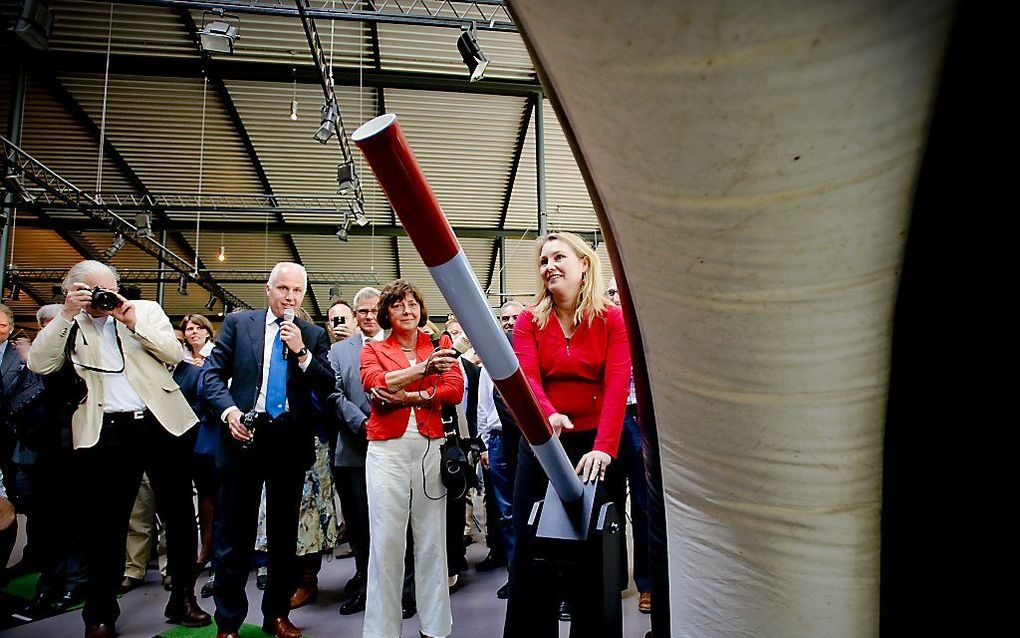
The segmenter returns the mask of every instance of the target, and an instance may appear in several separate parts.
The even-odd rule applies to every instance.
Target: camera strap
[[[75,335],[73,329],[69,336],[67,353],[67,357],[74,366],[91,371],[106,374],[120,374],[124,372],[126,360],[124,353],[123,346],[116,325],[114,325],[114,335],[121,357],[121,366],[119,370],[108,370],[94,367],[75,361],[72,355],[75,349],[74,341]],[[84,346],[89,346],[84,332],[80,332]],[[77,319],[74,322],[74,328],[78,328]]]

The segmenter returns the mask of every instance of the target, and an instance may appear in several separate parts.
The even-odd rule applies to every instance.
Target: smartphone
[[[334,316],[332,320],[334,328],[340,325],[347,323],[346,322],[346,317],[342,316]]]

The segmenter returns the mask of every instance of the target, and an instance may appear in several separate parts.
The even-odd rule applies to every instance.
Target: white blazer
[[[140,300],[134,302],[137,319],[134,332],[121,322],[116,322],[116,329],[123,345],[126,377],[143,402],[167,431],[179,437],[199,421],[167,367],[182,361],[184,353],[174,334],[170,321],[158,303]],[[87,396],[72,417],[72,441],[75,449],[93,447],[100,438],[103,416],[103,373],[76,367],[76,372],[86,382]],[[64,363],[66,343],[72,323],[59,315],[38,334],[29,351],[28,368],[39,374],[48,374],[59,370]],[[101,338],[89,315],[83,311],[74,318],[79,325],[73,357],[75,361],[96,368],[104,368],[99,347]]]

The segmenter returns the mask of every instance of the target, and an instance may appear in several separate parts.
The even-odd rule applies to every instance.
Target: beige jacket
[[[137,319],[134,333],[123,323],[117,322],[116,327],[123,346],[126,377],[143,402],[168,432],[178,436],[189,430],[198,420],[167,367],[183,360],[183,349],[176,339],[170,322],[160,305],[151,301],[134,301]],[[72,440],[75,449],[92,447],[99,441],[103,416],[103,373],[86,370],[76,366],[77,373],[85,380],[88,395],[72,417]],[[48,374],[60,370],[65,358],[65,346],[72,324],[59,315],[40,332],[29,350],[27,367],[39,374]],[[92,367],[104,368],[99,350],[100,336],[89,316],[83,312],[74,318],[79,325],[73,357],[75,361]]]

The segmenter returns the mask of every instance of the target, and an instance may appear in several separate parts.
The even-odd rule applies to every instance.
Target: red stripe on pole
[[[394,118],[391,124],[373,135],[355,142],[366,158],[394,210],[427,267],[433,267],[446,263],[458,253],[460,248],[452,229],[442,210],[402,132],[399,122]]]
[[[532,445],[540,445],[546,443],[553,435],[529,382],[519,367],[512,375],[505,379],[494,381],[501,394],[507,406],[512,412],[517,423],[525,439]]]

